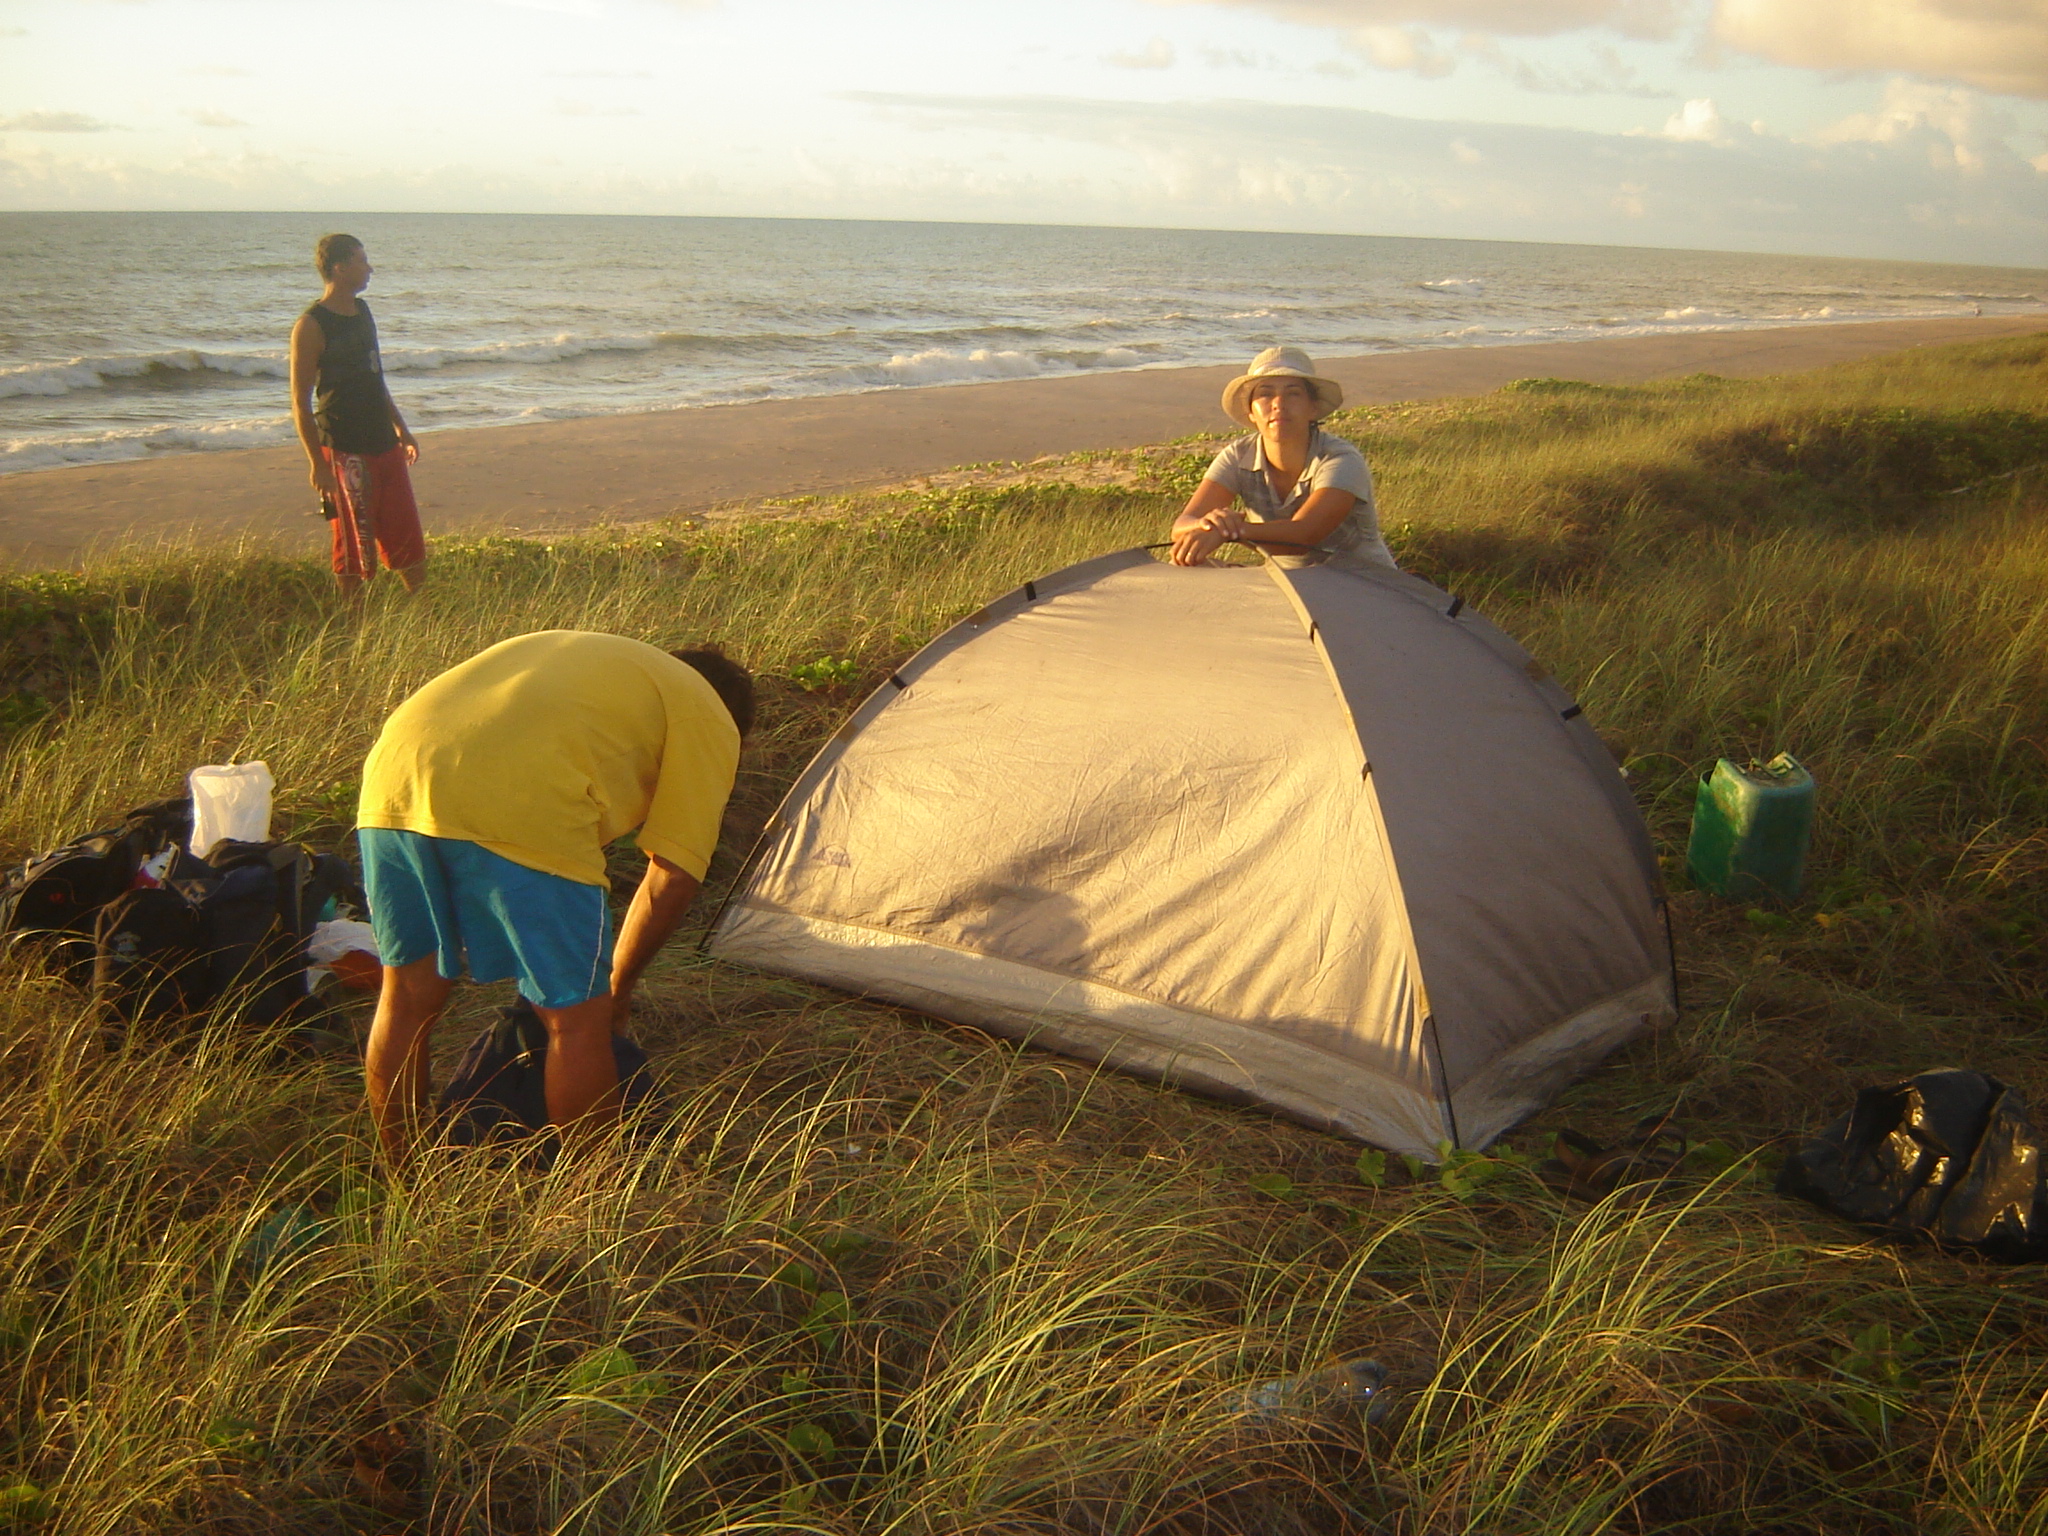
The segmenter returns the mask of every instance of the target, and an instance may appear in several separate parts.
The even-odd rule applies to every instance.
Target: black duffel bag
[[[1900,1083],[1860,1090],[1852,1111],[1794,1149],[1779,1171],[1777,1189],[1865,1227],[1904,1239],[1969,1250],[2006,1263],[2048,1261],[2048,1190],[2040,1137],[2019,1092],[1976,1071],[1952,1069],[1926,1072]]]
[[[535,1007],[522,996],[469,1043],[439,1101],[449,1145],[482,1146],[525,1143],[537,1167],[551,1163],[557,1138],[539,1135],[551,1127],[543,1080],[550,1036]],[[628,1038],[614,1034],[611,1041],[618,1078],[622,1088],[622,1113],[629,1115],[647,1103],[654,1088],[645,1050]]]

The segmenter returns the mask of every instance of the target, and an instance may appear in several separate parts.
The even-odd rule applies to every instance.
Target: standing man
[[[289,347],[293,420],[312,467],[310,478],[333,530],[333,568],[343,594],[355,594],[377,571],[374,549],[410,592],[420,589],[426,551],[407,466],[417,460],[420,450],[385,385],[373,316],[360,297],[373,273],[362,242],[348,234],[328,234],[316,245],[316,263],[326,286],[322,295],[296,322]]]
[[[430,1035],[462,973],[481,983],[516,977],[550,1033],[543,1085],[551,1123],[574,1136],[615,1121],[621,1100],[610,1036],[625,1023],[630,996],[644,969],[693,901],[713,851],[755,705],[747,671],[714,649],[670,653],[622,636],[549,630],[504,641],[431,680],[388,718],[364,768],[358,835],[368,899],[384,965],[382,987],[366,1055],[367,1097],[390,1165],[406,1162],[431,1111]],[[606,844],[633,830],[649,864],[613,945],[607,901]]]

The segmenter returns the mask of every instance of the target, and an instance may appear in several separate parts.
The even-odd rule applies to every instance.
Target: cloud
[[[548,78],[565,79],[653,79],[652,71],[643,70],[580,69],[552,71],[548,72]]]
[[[2040,0],[1705,0],[1705,35],[1721,46],[1779,63],[1813,70],[1897,73],[1966,84],[1992,93],[2048,98],[2048,5]],[[1697,29],[1704,0],[1218,0],[1337,33],[1381,67],[1441,74],[1447,54],[1432,33],[1457,34],[1461,50],[1493,56],[1501,37],[1545,37],[1602,29],[1640,40],[1669,40]],[[1598,90],[1600,74],[1620,63],[1610,56],[1591,76],[1554,78],[1542,71],[1507,67],[1517,84],[1532,90]]]
[[[1667,120],[1661,136],[1672,140],[1724,144],[1733,141],[1713,99],[1706,98],[1687,101],[1681,111]]]
[[[1977,94],[1961,88],[1935,86],[1897,78],[1888,83],[1880,106],[1874,112],[1850,115],[1814,136],[1822,144],[1864,144],[1908,147],[1927,156],[1932,166],[1952,164],[1964,172],[1982,172],[1992,158],[2006,151],[2006,137],[2011,127],[2010,118],[1989,108]]]
[[[108,131],[114,126],[81,113],[58,111],[33,111],[0,118],[0,131],[43,133],[91,133]]]
[[[593,104],[576,99],[558,98],[554,104],[554,111],[559,115],[574,117],[619,117],[640,115],[640,110],[636,107],[613,104]]]
[[[2038,169],[1991,138],[1983,141],[1981,170],[1964,168],[1943,125],[1923,110],[1903,137],[1803,143],[1726,122],[1712,106],[1675,115],[1696,136],[1626,135],[1518,124],[1414,119],[1367,111],[1235,101],[1155,103],[857,94],[899,118],[923,119],[961,145],[1012,134],[1083,145],[1092,191],[1119,221],[1216,228],[1261,228],[1817,253],[2031,265],[2048,243]]]
[[[1427,79],[1449,74],[1455,65],[1451,56],[1436,45],[1423,28],[1374,25],[1356,28],[1350,34],[1350,39],[1377,67],[1392,71],[1413,71]]]
[[[2048,98],[2048,7],[2037,0],[1716,0],[1712,34],[1728,46],[1778,62],[1814,69],[1894,72],[1962,82],[1993,93]]]
[[[1161,70],[1170,68],[1176,63],[1176,53],[1171,43],[1164,38],[1154,35],[1143,50],[1111,53],[1102,56],[1103,62],[1119,68],[1138,70]]]
[[[1657,99],[1667,98],[1672,93],[1642,83],[1637,72],[1611,44],[1593,44],[1587,51],[1589,65],[1572,71],[1532,63],[1502,47],[1496,38],[1474,33],[1460,39],[1460,51],[1493,65],[1523,90],[1540,94],[1590,95],[1626,95]]]
[[[1246,6],[1301,25],[1331,29],[1378,68],[1440,78],[1455,69],[1456,53],[1437,33],[1456,37],[1456,49],[1489,59],[1526,89],[1579,94],[1622,91],[1638,94],[1631,71],[1611,49],[1595,50],[1594,69],[1571,75],[1536,68],[1506,55],[1496,42],[1500,36],[1541,37],[1601,27],[1637,39],[1666,39],[1678,33],[1695,0],[1220,0],[1226,4]]]
[[[239,66],[219,64],[203,64],[188,67],[181,72],[190,76],[220,78],[246,78],[252,76],[253,71]]]
[[[1261,9],[1291,21],[1343,31],[1393,27],[1445,28],[1496,35],[1545,36],[1602,26],[1632,37],[1662,39],[1676,34],[1691,7],[1686,0],[1227,0]]]
[[[206,128],[227,129],[246,127],[250,126],[246,121],[214,108],[188,110],[187,115],[195,125]]]
[[[16,26],[0,26],[0,38],[18,38],[30,35],[28,29]]]

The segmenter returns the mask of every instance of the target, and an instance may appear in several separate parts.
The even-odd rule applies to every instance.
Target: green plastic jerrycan
[[[1793,901],[1800,893],[1811,835],[1816,787],[1810,773],[1790,755],[1783,752],[1766,764],[1743,769],[1724,757],[1698,787],[1687,858],[1689,876],[1698,888],[1730,898],[1747,899],[1774,896]]]

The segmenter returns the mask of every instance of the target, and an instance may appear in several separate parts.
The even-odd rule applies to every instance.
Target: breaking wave
[[[88,434],[52,434],[17,438],[0,443],[0,474],[87,464],[129,461],[161,454],[276,446],[296,440],[289,415],[266,418],[131,428]]]
[[[152,383],[207,383],[209,374],[218,380],[239,382],[254,378],[286,378],[289,370],[283,354],[245,354],[176,350],[147,354],[76,357],[60,362],[46,362],[0,369],[0,399],[34,396],[56,397],[79,390],[104,388],[132,381]]]

